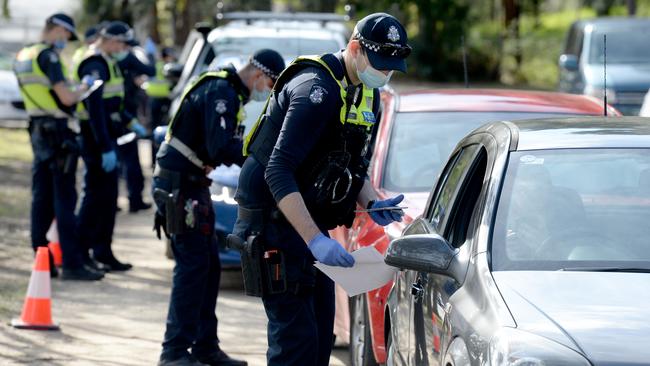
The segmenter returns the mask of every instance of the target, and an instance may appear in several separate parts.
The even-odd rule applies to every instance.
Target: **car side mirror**
[[[579,68],[578,59],[575,55],[565,54],[564,54],[559,57],[559,66],[564,69],[568,71],[577,71]]]
[[[409,235],[393,240],[388,247],[385,258],[385,263],[394,267],[422,272],[441,274],[449,276],[459,281],[460,277],[455,265],[454,260],[459,251],[455,249],[442,237],[435,233],[430,234],[423,234]]]
[[[177,82],[181,75],[183,70],[184,65],[175,63],[168,63],[164,65],[163,70],[163,76],[167,79],[172,82]]]

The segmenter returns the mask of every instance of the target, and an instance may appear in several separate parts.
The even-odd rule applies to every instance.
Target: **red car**
[[[528,119],[574,115],[603,115],[603,102],[592,97],[558,93],[513,90],[449,89],[419,91],[397,94],[392,91],[382,93],[382,112],[369,174],[372,185],[382,200],[403,192],[406,198],[401,205],[407,207],[403,221],[383,227],[378,225],[365,213],[358,213],[351,228],[340,227],[331,231],[331,235],[351,251],[371,245],[384,254],[391,239],[398,237],[404,227],[423,212],[429,192],[442,166],[458,141],[470,131],[485,123],[500,120]],[[356,366],[376,365],[386,363],[386,354],[384,324],[384,312],[386,300],[393,281],[382,287],[350,299],[341,288],[337,286],[337,313],[334,332],[338,340],[350,341],[351,363]],[[621,115],[610,106],[607,112],[611,115]]]

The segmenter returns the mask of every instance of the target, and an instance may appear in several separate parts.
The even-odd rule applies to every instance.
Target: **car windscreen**
[[[267,48],[278,50],[284,57],[295,57],[299,55],[312,55],[330,52],[335,52],[339,50],[339,45],[334,39],[322,39],[299,37],[260,37],[256,36],[238,37],[218,37],[212,44],[216,54],[235,54],[249,56],[258,50]]]
[[[606,267],[617,268],[650,268],[650,155],[650,149],[559,149],[516,152],[510,154],[503,187],[501,191],[491,243],[491,261],[493,270],[551,270]]]
[[[432,187],[439,171],[456,145],[462,137],[476,128],[486,123],[496,121],[542,118],[564,116],[560,114],[525,112],[398,112],[393,123],[389,144],[388,152],[384,166],[382,186],[389,191],[400,192],[428,192]]]
[[[647,34],[650,33],[650,24],[642,26],[636,26],[612,29],[608,29],[606,33],[598,32],[592,33],[588,59],[590,64],[603,64],[604,60],[604,42],[603,35],[607,34],[607,64],[646,64],[650,63],[650,48],[648,45]]]

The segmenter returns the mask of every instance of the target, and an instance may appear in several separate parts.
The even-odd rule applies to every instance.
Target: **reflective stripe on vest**
[[[358,107],[354,105],[349,107],[349,111],[346,117],[346,110],[348,112],[346,87],[341,80],[337,79],[334,73],[327,64],[320,56],[300,56],[293,61],[281,74],[278,78],[270,95],[261,113],[256,122],[246,136],[243,145],[243,155],[248,157],[249,153],[248,148],[251,144],[251,140],[260,126],[261,121],[267,110],[271,96],[279,92],[278,88],[282,88],[286,83],[278,82],[283,79],[283,75],[288,74],[288,70],[292,70],[299,65],[307,63],[314,66],[319,65],[328,71],[339,87],[342,104],[339,116],[341,124],[349,123],[364,126],[369,132],[375,123],[375,116],[372,109],[374,100],[374,89],[368,88],[364,85],[362,89],[362,98]]]
[[[155,78],[151,78],[145,82],[142,86],[148,96],[156,98],[167,98],[170,94],[170,83],[164,78],[163,71],[164,63],[159,60],[156,64],[156,74]]]
[[[94,46],[89,46],[82,58],[78,59],[78,64],[74,66],[75,71],[74,75],[76,80],[79,81],[79,69],[83,62],[92,57],[101,57],[106,63],[109,70],[109,79],[104,82],[103,87],[102,99],[107,99],[118,98],[123,101],[124,95],[124,79],[116,61],[115,61],[110,57],[100,52],[98,48]],[[90,118],[83,103],[77,103],[77,113],[79,118],[86,120]]]
[[[211,71],[205,72],[200,75],[185,88],[182,94],[179,105],[183,105],[182,104],[188,94],[198,85],[204,80],[210,78],[216,78],[223,79],[227,80],[229,73],[225,70],[218,71]],[[240,95],[238,95],[240,103],[237,115],[237,125],[238,127],[245,117],[245,111],[243,107],[243,97]],[[173,124],[180,109],[179,107],[170,122],[165,139],[167,142],[171,137]]]
[[[38,63],[38,57],[42,52],[51,46],[41,43],[28,47],[26,47],[19,51],[14,62],[14,71],[19,82],[20,90],[28,115],[34,117],[39,116],[51,116],[57,118],[66,118],[70,116],[61,110],[57,104],[52,92],[52,86],[49,78],[43,71]],[[63,75],[66,77],[67,73],[62,60],[60,60]]]

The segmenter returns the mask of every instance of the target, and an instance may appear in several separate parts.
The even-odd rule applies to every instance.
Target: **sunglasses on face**
[[[380,43],[368,40],[360,36],[359,36],[358,40],[364,48],[375,52],[383,56],[406,58],[410,55],[412,49],[409,45],[387,44]]]

